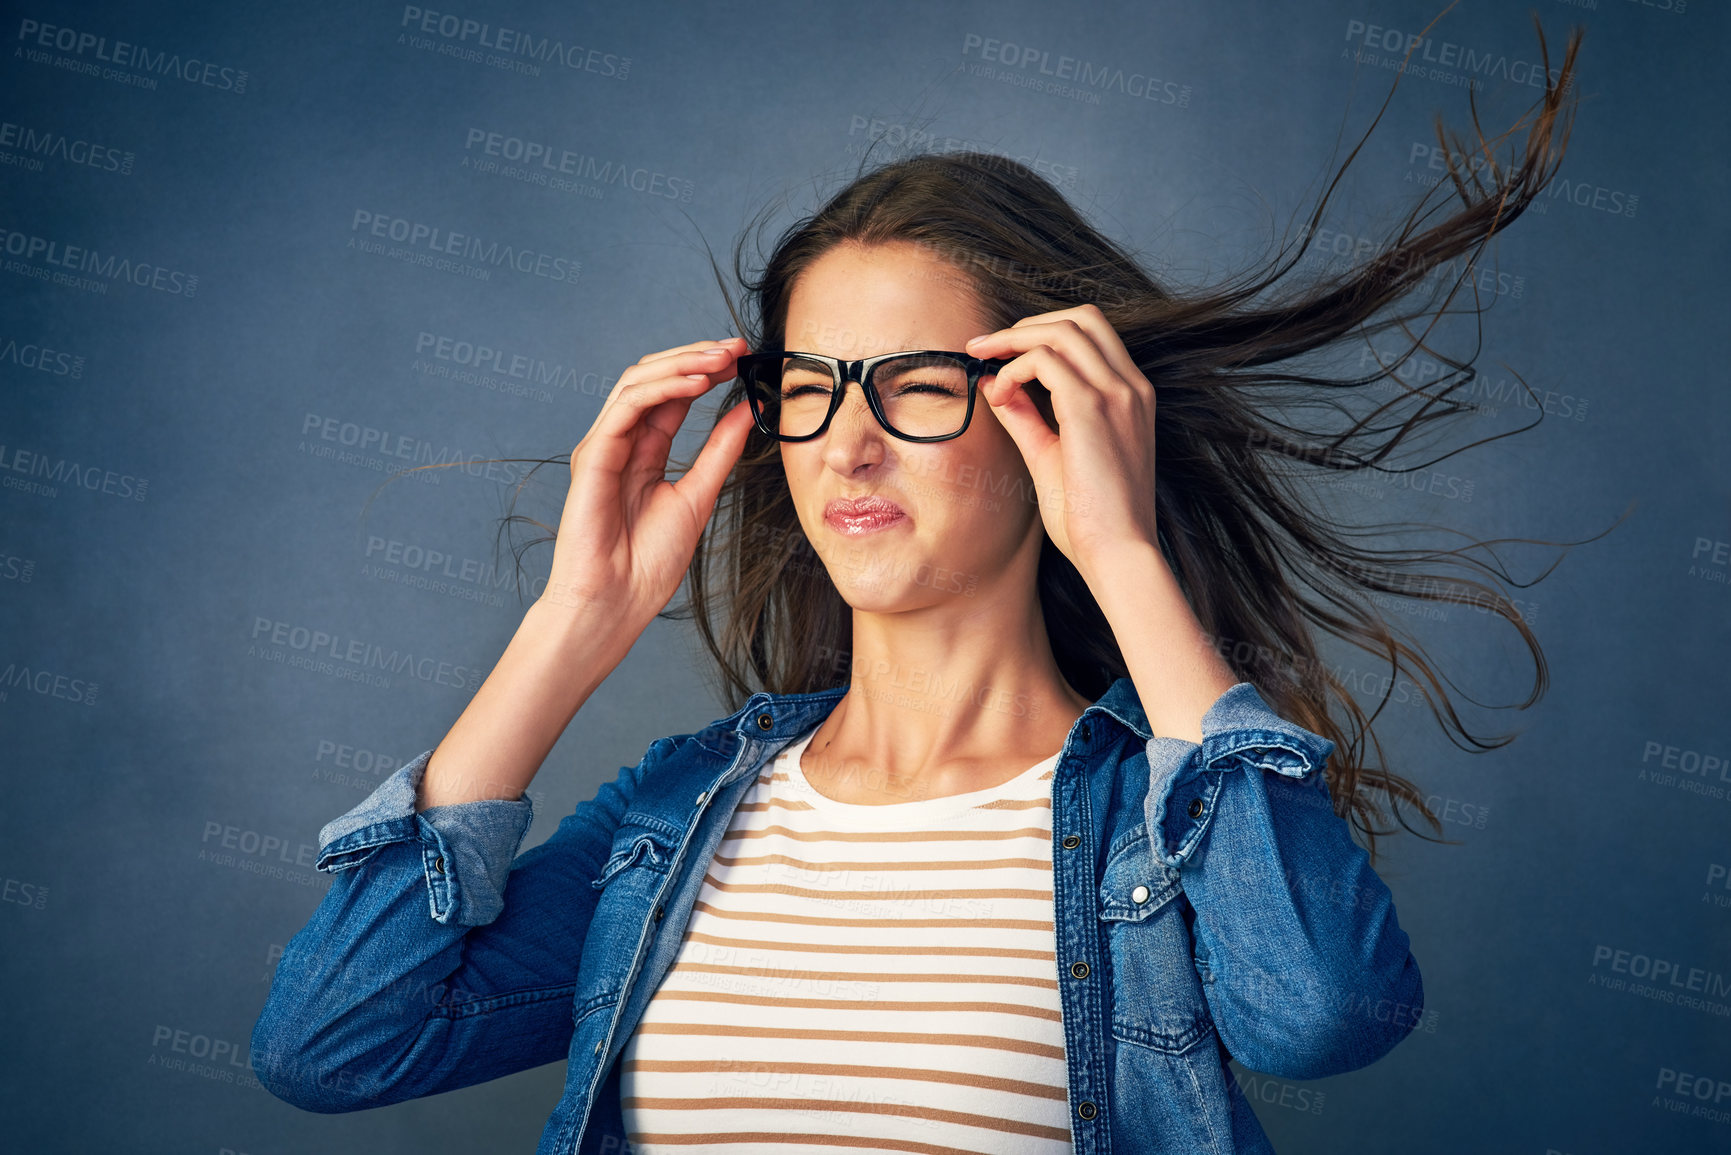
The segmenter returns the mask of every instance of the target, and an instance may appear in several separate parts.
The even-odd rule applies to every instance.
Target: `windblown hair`
[[[1214,287],[1187,293],[1162,284],[1087,223],[1048,180],[1008,157],[973,151],[916,155],[863,171],[815,212],[786,229],[756,277],[746,267],[747,231],[733,253],[733,275],[744,291],[743,309],[728,296],[729,313],[752,349],[784,347],[791,290],[807,267],[837,245],[913,242],[949,260],[977,292],[991,328],[1090,301],[1098,306],[1156,390],[1157,540],[1193,610],[1238,678],[1253,682],[1274,710],[1337,744],[1325,771],[1336,810],[1366,835],[1371,853],[1389,811],[1409,830],[1403,804],[1442,830],[1421,789],[1385,767],[1372,723],[1407,668],[1441,726],[1461,748],[1492,749],[1514,736],[1477,737],[1456,712],[1442,676],[1421,645],[1383,619],[1378,594],[1471,605],[1507,619],[1527,645],[1535,666],[1529,708],[1549,684],[1542,647],[1499,582],[1515,584],[1485,540],[1441,550],[1367,544],[1364,529],[1330,520],[1306,497],[1305,480],[1366,470],[1402,472],[1385,462],[1422,425],[1476,411],[1450,394],[1474,380],[1473,360],[1443,355],[1426,338],[1478,267],[1484,246],[1540,196],[1561,161],[1572,121],[1577,29],[1569,39],[1561,66],[1532,110],[1500,137],[1486,140],[1473,107],[1476,146],[1436,125],[1448,178],[1423,196],[1382,250],[1346,270],[1291,277],[1321,225],[1330,195],[1382,115],[1381,111],[1324,190],[1298,236],[1250,270]],[[851,613],[800,527],[775,442],[754,427],[689,566],[687,604],[663,616],[693,619],[733,709],[757,689],[796,694],[836,685],[851,667]],[[1077,570],[1047,537],[1038,568],[1038,593],[1058,667],[1076,692],[1094,700],[1128,670],[1107,622]],[[1325,631],[1389,664],[1381,701],[1368,716],[1318,650],[1315,631]],[[1314,364],[1317,354],[1396,330],[1403,346],[1365,375],[1332,374]],[[1447,370],[1418,390],[1405,385],[1403,367],[1424,352]],[[1326,428],[1291,423],[1306,397],[1340,418]],[[1395,394],[1354,419],[1333,395]],[[1506,162],[1498,156],[1503,141],[1525,128],[1524,150]],[[745,399],[736,380],[717,413]]]
[[[1297,237],[1221,283],[1192,291],[1161,283],[1085,220],[1047,179],[1007,157],[976,151],[916,155],[861,171],[814,212],[785,229],[756,276],[744,258],[751,228],[741,234],[732,256],[740,303],[711,255],[710,262],[733,321],[751,349],[784,348],[790,296],[804,269],[838,245],[913,242],[946,259],[975,291],[990,328],[1090,302],[1098,306],[1156,392],[1157,542],[1198,618],[1238,680],[1252,682],[1276,712],[1335,742],[1325,772],[1335,810],[1364,835],[1372,861],[1388,815],[1419,837],[1403,808],[1414,809],[1439,836],[1442,825],[1416,784],[1386,768],[1374,724],[1406,670],[1444,732],[1458,747],[1481,752],[1508,744],[1515,735],[1478,736],[1455,710],[1444,675],[1421,643],[1379,612],[1391,596],[1473,607],[1510,623],[1533,658],[1532,690],[1515,708],[1535,705],[1550,682],[1543,649],[1504,586],[1531,586],[1510,577],[1493,547],[1530,538],[1468,539],[1453,548],[1377,543],[1375,530],[1412,530],[1414,524],[1352,525],[1323,513],[1320,483],[1367,471],[1388,475],[1427,469],[1442,458],[1537,425],[1496,433],[1424,462],[1396,466],[1394,454],[1426,426],[1478,412],[1453,394],[1475,381],[1477,346],[1463,359],[1438,350],[1432,334],[1445,315],[1483,316],[1476,286],[1486,245],[1542,195],[1560,165],[1573,119],[1578,28],[1553,75],[1542,29],[1537,29],[1548,82],[1542,97],[1505,132],[1487,139],[1469,96],[1476,144],[1435,122],[1447,176],[1423,195],[1379,249],[1341,270],[1314,261],[1298,273],[1338,184],[1386,111],[1395,88],[1321,193]],[[801,529],[774,441],[753,427],[689,565],[686,602],[658,616],[693,622],[719,673],[721,696],[735,709],[755,690],[800,694],[837,685],[851,671],[851,611]],[[1038,566],[1038,594],[1058,668],[1076,692],[1095,700],[1128,670],[1107,621],[1079,573],[1047,537]],[[1356,676],[1324,660],[1318,644],[1326,633],[1386,664],[1379,700],[1368,714],[1349,688]],[[1340,373],[1345,349],[1376,349],[1372,373]],[[1405,383],[1422,354],[1441,374],[1415,388]],[[737,379],[722,399],[717,415],[745,399]],[[1028,391],[1050,422],[1049,396],[1035,382]],[[1395,332],[1397,348],[1378,350],[1376,338]],[[1467,285],[1475,305],[1450,308]]]

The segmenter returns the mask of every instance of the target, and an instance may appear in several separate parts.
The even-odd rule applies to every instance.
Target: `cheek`
[[[993,452],[1001,447],[981,445],[978,452],[954,455],[930,462],[924,475],[915,474],[910,482],[927,522],[942,527],[947,541],[965,551],[980,549],[991,551],[995,542],[1020,538],[1026,529],[1025,507],[1031,509],[1031,486],[1018,451],[1005,435],[1008,452]]]

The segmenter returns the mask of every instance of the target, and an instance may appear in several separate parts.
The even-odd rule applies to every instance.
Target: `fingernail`
[[[716,346],[704,349],[701,353],[708,354],[724,354],[729,351],[723,347]]]

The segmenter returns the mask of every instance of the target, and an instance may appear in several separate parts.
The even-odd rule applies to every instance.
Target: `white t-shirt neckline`
[[[932,798],[917,798],[904,802],[877,804],[846,803],[821,794],[804,774],[800,760],[818,727],[814,728],[778,752],[774,766],[787,777],[793,796],[807,803],[830,819],[854,827],[912,826],[955,815],[1002,799],[1030,797],[1037,793],[1033,783],[1056,766],[1059,754],[1055,753],[1041,760],[1007,781],[979,790]]]

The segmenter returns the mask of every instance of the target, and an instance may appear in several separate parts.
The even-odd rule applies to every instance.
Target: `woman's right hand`
[[[692,466],[676,483],[666,480],[666,468],[673,441],[695,399],[735,377],[735,359],[748,350],[744,338],[732,337],[717,341],[699,341],[646,355],[622,373],[591,427],[572,452],[570,488],[560,520],[549,582],[541,601],[603,609],[635,638],[676,593],[724,482],[742,452],[753,420],[748,403],[741,402],[719,419]]]

